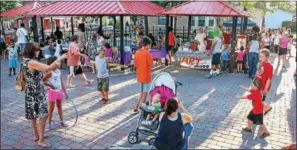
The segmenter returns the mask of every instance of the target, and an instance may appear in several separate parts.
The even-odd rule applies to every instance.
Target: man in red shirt
[[[230,29],[227,29],[225,34],[223,35],[224,43],[224,44],[228,44],[229,48],[230,47],[231,41],[231,37],[232,37]]]
[[[246,132],[252,133],[252,124],[260,125],[260,131],[258,132],[262,132],[260,138],[264,138],[270,135],[270,134],[265,126],[263,122],[263,106],[261,88],[261,81],[259,80],[254,80],[250,89],[249,88],[241,87],[245,90],[249,92],[250,92],[250,94],[246,96],[241,96],[240,99],[247,99],[252,101],[253,108],[252,109],[247,117],[248,119],[248,127],[242,129]]]
[[[171,59],[173,51],[172,53],[173,49],[174,50],[176,43],[175,36],[173,32],[173,28],[171,27],[169,27],[168,30],[169,33],[168,38],[168,46],[169,46],[167,50],[168,55],[169,59],[169,63],[170,65],[172,61]]]
[[[270,91],[273,75],[273,67],[269,60],[270,52],[266,49],[262,49],[260,53],[260,62],[255,78],[255,80],[260,80],[262,85],[261,88],[263,95],[263,102],[265,101],[267,93]],[[268,113],[272,108],[271,106],[267,105],[264,104],[264,115]]]
[[[141,90],[140,96],[138,101],[134,110],[134,112],[138,112],[140,103],[145,103],[147,97],[147,93],[148,93],[150,89],[151,77],[151,69],[153,65],[153,59],[149,51],[147,50],[151,48],[151,46],[152,42],[150,38],[146,37],[144,37],[143,40],[143,45],[141,49],[136,52],[135,57],[135,65],[137,78],[137,82],[140,84]]]

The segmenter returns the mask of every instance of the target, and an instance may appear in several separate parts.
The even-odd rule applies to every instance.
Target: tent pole
[[[173,16],[171,16],[170,19],[170,27],[174,28],[173,27]]]
[[[243,31],[243,34],[245,34],[247,29],[248,18],[246,17],[244,17]]]
[[[177,35],[176,31],[177,32],[176,22],[177,24],[177,17],[174,17],[174,34]]]
[[[191,22],[192,16],[189,16],[188,25],[188,41],[190,41],[190,40],[191,36],[190,38],[191,32]]]
[[[149,17],[145,16],[145,33],[147,37],[149,34],[149,29],[148,22],[148,18]]]
[[[168,30],[169,24],[169,16],[166,16],[165,31],[166,35],[165,33],[165,47],[167,51],[169,48],[169,44],[168,46],[169,40],[169,34]],[[165,66],[168,66],[168,59],[166,58],[165,62]]]
[[[71,17],[71,27],[72,37],[74,34],[74,26],[73,17]]]
[[[41,23],[41,34],[42,38],[42,42],[43,44],[45,40],[44,35],[44,30],[43,17],[40,17]]]
[[[243,28],[244,24],[244,17],[239,18],[241,19],[241,20],[240,24],[241,22],[240,27],[240,31],[242,35],[244,32],[244,26]]]
[[[120,49],[121,61],[121,65],[124,65],[124,17],[122,16],[120,16]]]
[[[113,34],[114,32],[113,37],[113,46],[114,46],[118,45],[116,43],[116,16],[113,16],[113,22],[114,20],[113,27]]]
[[[34,42],[39,42],[38,30],[37,25],[36,16],[33,16],[32,19],[33,33],[34,38]]]
[[[102,16],[99,17],[100,22],[100,26],[103,27],[102,22]]]
[[[234,68],[235,54],[236,41],[236,37],[237,21],[238,18],[237,17],[233,17],[232,33],[232,37],[231,40],[232,38],[231,49],[231,57],[230,62],[229,73],[233,73]]]

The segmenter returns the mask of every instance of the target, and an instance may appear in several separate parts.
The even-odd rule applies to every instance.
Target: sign
[[[194,69],[211,69],[211,57],[209,58],[202,58],[204,59],[198,58],[182,58],[180,62],[180,65],[183,67]]]

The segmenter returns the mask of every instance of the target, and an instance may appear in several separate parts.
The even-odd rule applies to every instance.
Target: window
[[[214,18],[209,18],[208,26],[214,26]]]
[[[158,25],[165,25],[166,21],[166,18],[164,17],[158,17]]]
[[[195,18],[192,18],[191,21],[191,26],[195,26],[195,20],[196,22]]]
[[[205,26],[205,17],[203,16],[201,17],[199,17],[198,20],[198,26]]]

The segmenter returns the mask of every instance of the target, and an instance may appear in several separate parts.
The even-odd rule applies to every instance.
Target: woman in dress
[[[47,119],[48,113],[48,108],[47,104],[45,91],[44,86],[42,81],[43,77],[42,72],[46,72],[54,70],[60,66],[61,60],[65,59],[67,55],[63,55],[56,60],[55,62],[50,65],[43,64],[33,59],[39,55],[38,44],[34,45],[33,43],[27,43],[24,49],[24,56],[21,69],[24,74],[25,79],[26,83],[25,90],[25,114],[26,119],[30,120],[33,131],[35,137],[34,141],[35,140],[39,146],[44,147],[50,147],[50,145],[44,141],[44,136],[45,124]]]

